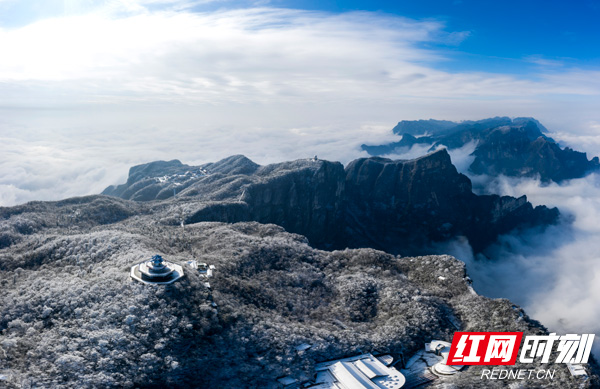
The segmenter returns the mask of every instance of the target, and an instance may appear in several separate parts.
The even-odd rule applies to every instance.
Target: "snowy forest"
[[[277,378],[288,374],[305,381],[314,378],[314,363],[364,352],[386,353],[405,360],[433,338],[450,341],[457,325],[464,331],[523,331],[527,334],[544,334],[546,328],[529,318],[524,311],[505,299],[494,300],[474,294],[463,263],[449,256],[398,257],[371,249],[323,251],[312,248],[304,236],[289,233],[274,224],[202,222],[188,225],[172,225],[155,216],[153,209],[172,206],[160,203],[139,203],[102,196],[92,196],[51,203],[43,201],[0,210],[0,283],[3,297],[0,301],[0,373],[6,378],[1,384],[16,388],[51,387],[69,388],[120,387],[278,388]],[[145,285],[129,278],[129,267],[156,254],[184,266],[185,277],[171,285]],[[433,385],[468,387],[479,381],[479,370],[471,369]],[[216,266],[209,288],[198,272],[184,264],[193,259]],[[557,365],[557,374],[550,387],[562,388],[573,379],[564,365]],[[594,373],[586,386],[599,384]],[[310,349],[297,351],[300,344],[310,344]],[[503,380],[492,383],[502,388]]]

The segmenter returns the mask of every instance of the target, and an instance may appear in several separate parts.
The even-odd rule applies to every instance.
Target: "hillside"
[[[278,388],[277,377],[290,375],[300,381],[313,380],[315,363],[365,352],[387,353],[405,361],[431,339],[451,340],[454,331],[523,331],[529,334],[546,334],[545,328],[508,300],[493,300],[474,294],[463,263],[447,255],[402,256],[397,253],[425,251],[431,242],[463,235],[482,247],[503,232],[556,222],[558,210],[532,206],[523,198],[473,195],[469,179],[456,171],[446,150],[408,161],[394,161],[381,158],[359,159],[344,168],[340,163],[311,159],[260,166],[240,155],[194,168],[178,161],[154,162],[132,168],[127,182],[106,191],[129,199],[100,195],[0,208],[0,284],[4,293],[0,305],[0,353],[6,361],[0,371],[9,387],[91,388],[96,387],[125,387]],[[184,267],[185,276],[170,286],[146,285],[130,279],[130,267],[157,254]],[[454,377],[434,381],[431,387],[473,387],[480,384],[480,369],[470,368]],[[192,259],[215,266],[215,275],[208,281],[186,263]],[[565,366],[557,365],[557,375],[550,385],[559,389],[574,382]],[[590,387],[600,382],[593,364],[591,379],[581,383]],[[311,347],[299,352],[296,347],[306,344]],[[508,384],[499,380],[490,387]]]
[[[463,263],[448,256],[398,257],[370,249],[325,252],[310,247],[303,236],[287,233],[279,226],[249,222],[230,224],[203,222],[183,227],[161,224],[156,211],[140,203],[98,196],[53,203],[36,203],[0,210],[2,231],[11,231],[11,240],[0,249],[0,283],[4,295],[0,302],[0,353],[3,357],[2,373],[9,377],[8,387],[46,387],[57,388],[128,387],[277,388],[276,377],[290,374],[299,379],[311,379],[315,362],[365,352],[379,352],[408,357],[433,338],[451,340],[455,322],[466,331],[524,331],[529,334],[546,333],[544,328],[507,300],[493,300],[473,294]],[[217,266],[209,290],[196,272],[186,266],[185,277],[171,286],[148,286],[129,279],[129,267],[157,253],[180,264],[192,258]],[[452,378],[434,381],[433,388],[453,384],[468,388],[480,384],[480,369],[473,367]],[[564,365],[557,365],[557,376],[547,387],[565,388],[574,382]],[[111,220],[96,218],[100,209],[111,214]],[[300,353],[294,348],[303,343],[313,346]],[[499,380],[488,387],[500,387],[507,383]],[[595,374],[587,386],[600,382]]]

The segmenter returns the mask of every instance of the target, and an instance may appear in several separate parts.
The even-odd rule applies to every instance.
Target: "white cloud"
[[[41,85],[93,102],[165,100],[187,103],[276,101],[280,100],[304,102],[316,99],[345,102],[375,99],[399,102],[407,96],[445,98],[528,96],[552,94],[598,95],[598,85],[592,81],[597,74],[579,71],[542,75],[540,83],[511,76],[477,73],[454,74],[436,70],[431,64],[443,58],[433,51],[418,48],[424,42],[464,39],[465,33],[445,33],[442,24],[434,21],[416,21],[388,16],[358,12],[338,15],[306,11],[260,8],[200,13],[162,11],[150,12],[142,6],[149,2],[132,1],[116,3],[134,13],[115,17],[114,5],[83,15],[45,19],[17,29],[4,30],[0,34],[0,49],[4,54],[0,69],[0,80],[9,84],[27,81],[49,83]],[[40,99],[35,93],[26,93],[27,98]]]
[[[383,82],[411,83],[423,68],[410,62],[432,59],[433,55],[423,50],[414,49],[410,45],[430,38],[441,27],[433,22],[418,23],[400,19],[378,20],[370,14],[354,14],[335,16],[307,12],[271,9],[254,9],[201,14],[160,12],[139,14],[115,19],[96,13],[83,16],[47,19],[19,29],[1,32],[0,47],[6,58],[0,66],[0,80],[9,83],[24,81],[48,82],[47,86],[85,97],[87,102],[122,100],[168,100],[186,103],[235,101],[245,103],[278,99],[302,101],[322,95],[339,100],[345,92],[362,93],[384,86]],[[34,93],[26,97],[40,98]],[[389,64],[381,63],[384,58]]]
[[[458,172],[469,175],[469,168],[476,157],[472,154],[477,146],[477,142],[471,141],[459,148],[447,150],[451,158],[452,164],[456,167]],[[383,157],[393,159],[402,159],[407,160],[420,157],[432,151],[436,151],[444,148],[448,149],[446,145],[441,144],[432,149],[433,144],[417,143],[410,147],[404,147],[398,148],[392,153],[381,156]],[[391,140],[391,142],[396,141],[401,138],[397,136]]]
[[[578,151],[582,151],[587,153],[588,159],[598,155],[600,150],[600,123],[592,121],[586,123],[582,123],[577,132],[569,131],[568,126],[567,128],[554,131],[549,135],[563,147],[569,147]]]
[[[549,59],[539,55],[531,55],[533,56],[528,56],[524,59],[525,61],[533,63],[542,67],[549,68],[563,67],[565,65],[564,61],[559,60],[555,59]]]

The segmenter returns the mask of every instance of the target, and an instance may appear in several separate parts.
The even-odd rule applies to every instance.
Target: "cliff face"
[[[557,221],[558,211],[541,207],[533,208],[524,197],[516,199],[493,196],[477,196],[471,192],[471,181],[455,169],[446,150],[441,150],[417,159],[408,161],[396,161],[380,158],[369,158],[353,161],[344,169],[340,163],[317,160],[301,160],[263,166],[237,175],[239,164],[245,157],[231,158],[199,168],[202,174],[190,180],[176,197],[168,201],[187,211],[178,218],[174,217],[172,207],[166,207],[164,218],[174,224],[207,221],[221,221],[225,222],[254,221],[277,224],[289,231],[306,236],[313,245],[320,248],[373,247],[393,253],[411,254],[427,252],[432,242],[444,241],[462,235],[467,237],[477,252],[495,240],[497,236],[516,228],[548,224]],[[159,172],[160,177],[167,177],[161,184],[167,188],[175,184],[168,177]],[[157,179],[143,176],[140,181],[132,181],[131,186],[136,188],[142,182]],[[124,195],[134,190],[124,190]]]
[[[247,203],[250,209],[250,219],[263,223],[271,223],[280,225],[289,231],[304,234],[315,246],[324,247],[336,240],[343,217],[343,212],[341,199],[344,192],[344,168],[339,162],[315,161],[310,160],[289,162],[263,167],[256,174],[259,180],[247,187],[243,195],[242,200]]]
[[[598,170],[600,164],[597,156],[589,161],[585,153],[575,151],[567,147],[563,149],[552,139],[545,135],[546,128],[533,118],[515,118],[498,117],[479,121],[467,121],[449,126],[451,122],[429,121],[402,121],[392,131],[403,136],[400,141],[378,146],[362,145],[363,149],[373,156],[395,153],[395,151],[418,143],[431,145],[432,150],[442,145],[452,149],[459,148],[470,142],[478,142],[473,153],[474,160],[469,170],[475,174],[502,175],[521,177],[532,177],[539,176],[542,181],[560,182],[564,180],[583,177],[590,172]],[[428,134],[417,139],[414,135]]]
[[[454,227],[457,217],[453,216],[456,209],[459,215],[462,209],[468,207],[465,203],[472,195],[470,181],[465,175],[459,174],[451,163],[449,155],[444,150],[410,161],[395,161],[379,158],[360,159],[350,163],[346,169],[347,190],[345,196],[347,207],[346,222],[349,235],[353,236],[360,245],[372,245],[393,252],[398,252],[426,246],[433,240],[449,238],[456,232]]]
[[[524,195],[519,199],[495,196],[477,196],[472,193],[470,180],[458,172],[451,162],[445,149],[411,161],[395,161],[379,158],[362,159],[350,163],[346,169],[346,225],[354,242],[362,242],[358,245],[377,247],[390,252],[414,252],[434,241],[444,241],[463,234],[468,238],[475,251],[480,251],[495,240],[497,236],[518,227],[541,225],[555,222],[558,216],[558,210],[542,207],[533,208]]]

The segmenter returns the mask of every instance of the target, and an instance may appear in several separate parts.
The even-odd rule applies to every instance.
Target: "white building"
[[[393,359],[384,357],[379,359],[370,354],[363,354],[358,356],[321,363],[315,366],[317,374],[316,380],[314,385],[308,387],[312,389],[397,389],[403,387],[406,381],[404,376],[397,369],[386,365]]]
[[[191,261],[187,261],[187,265],[193,269],[198,270],[199,274],[208,278],[212,277],[213,273],[216,268],[214,265],[209,265],[205,263],[201,262],[199,262],[196,260],[189,260]]]
[[[439,340],[433,340],[429,343],[426,343],[424,348],[411,357],[406,363],[404,369],[400,370],[406,377],[408,387],[416,387],[427,384],[437,379],[456,374],[465,367],[463,366],[446,365],[451,343]]]
[[[583,365],[581,364],[577,364],[567,363],[567,366],[572,376],[581,376],[586,377],[588,376],[586,371]]]
[[[164,261],[160,255],[155,255],[149,260],[142,262],[131,267],[130,275],[133,279],[146,284],[159,284],[157,285],[171,284],[184,276],[183,268],[179,265],[171,262]]]
[[[444,341],[438,340],[434,340],[430,343],[425,344],[425,351],[429,352],[441,357],[440,361],[432,366],[431,367],[431,371],[435,374],[439,376],[443,376],[452,375],[457,373],[465,367],[462,365],[446,365],[451,345],[451,343]]]

